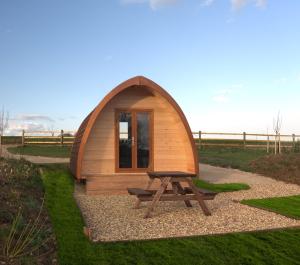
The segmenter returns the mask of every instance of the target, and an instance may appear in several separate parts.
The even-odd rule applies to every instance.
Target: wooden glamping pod
[[[197,152],[191,131],[183,112],[173,98],[160,86],[147,78],[141,76],[137,76],[122,83],[112,90],[86,118],[78,129],[72,151],[70,166],[73,174],[77,180],[86,179],[86,194],[118,194],[127,193],[127,187],[136,187],[145,188],[148,181],[146,171],[184,171],[198,174],[199,169]]]

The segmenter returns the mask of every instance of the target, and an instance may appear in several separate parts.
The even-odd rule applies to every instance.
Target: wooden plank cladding
[[[144,77],[139,76],[130,79],[121,84],[111,91],[88,116],[83,122],[79,129],[74,142],[71,158],[71,168],[72,172],[77,179],[86,179],[86,190],[88,194],[107,194],[126,193],[127,186],[144,188],[147,183],[147,178],[145,172],[150,170],[161,171],[183,171],[198,174],[198,157],[194,140],[190,128],[184,115],[181,109],[170,95],[158,85],[152,81]],[[117,174],[119,165],[119,145],[118,116],[122,111],[125,113],[133,113],[133,118],[137,117],[138,113],[151,113],[151,120],[149,120],[149,131],[146,135],[149,139],[148,153],[149,153],[149,165],[145,168],[138,168],[137,163],[139,155],[137,151],[137,131],[133,130],[137,128],[137,121],[133,119],[131,128],[133,131],[132,139],[127,140],[130,146],[131,141],[133,164],[125,170],[126,174]]]
[[[149,179],[146,173],[138,174],[125,174],[123,173],[121,174],[105,175],[92,177],[92,176],[87,177],[86,184],[86,191],[88,195],[110,195],[127,194],[127,188],[133,187],[142,188],[146,187]],[[156,181],[152,187],[158,188],[161,182]]]

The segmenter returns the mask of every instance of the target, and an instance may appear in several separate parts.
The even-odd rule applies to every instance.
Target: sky
[[[273,120],[279,112],[282,118],[282,132],[300,134],[300,15],[300,1],[290,0],[98,0],[0,0],[0,103],[9,113],[10,119],[7,134],[19,133],[21,129],[32,130],[59,129],[76,130],[84,118],[100,101],[108,92],[120,83],[136,75],[144,75],[159,84],[170,93],[183,109],[192,129],[196,131],[265,133],[273,131]]]

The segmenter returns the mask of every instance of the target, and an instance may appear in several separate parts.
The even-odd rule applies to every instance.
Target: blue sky
[[[83,118],[95,107],[105,94],[121,82],[133,76],[143,75],[153,80],[169,91],[181,106],[187,117],[193,130],[239,132],[239,131],[260,132],[272,131],[273,118],[280,110],[283,121],[282,132],[300,133],[300,15],[300,1],[290,0],[145,0],[0,0],[0,102],[11,114],[10,128],[7,132],[15,132],[23,128],[42,129],[53,128],[69,130],[76,130]]]

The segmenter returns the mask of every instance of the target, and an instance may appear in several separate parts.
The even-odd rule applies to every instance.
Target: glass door
[[[132,156],[133,152],[132,151],[134,138],[132,132],[132,113],[128,112],[120,112],[119,115],[119,168],[132,168],[133,163],[132,162]]]
[[[153,112],[149,110],[123,110],[117,110],[116,114],[116,171],[119,172],[125,171],[134,172],[144,172],[151,169],[152,164],[152,134],[153,130],[152,125],[152,118]]]
[[[149,168],[150,160],[150,113],[148,112],[137,112],[136,115],[136,131],[137,147],[136,145],[137,151],[137,168]]]

